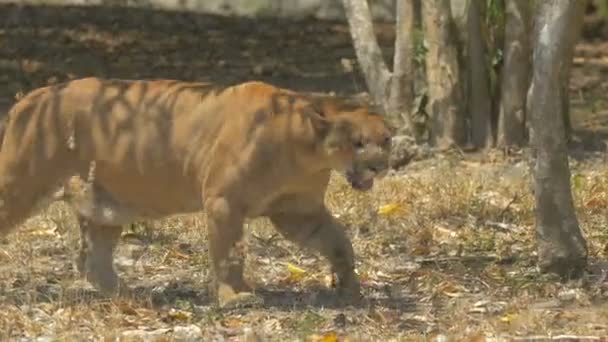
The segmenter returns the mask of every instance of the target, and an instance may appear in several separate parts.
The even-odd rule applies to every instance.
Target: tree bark
[[[505,11],[506,20],[505,27],[505,38],[504,61],[502,73],[501,100],[497,138],[497,145],[501,147],[514,146],[523,146],[526,142],[526,93],[530,80],[531,49],[529,36],[531,27],[531,7],[530,0],[507,0]]]
[[[411,111],[414,101],[414,93],[413,38],[415,15],[414,8],[414,4],[412,0],[397,0],[396,8],[397,10],[395,52],[394,55],[393,72],[391,77],[390,94],[387,107],[389,112],[397,115],[401,120],[402,130],[406,132],[415,134],[412,123],[411,115]]]
[[[585,1],[577,0],[540,0],[537,22],[538,28],[533,57],[533,74],[528,97],[528,112],[531,118],[532,142],[536,157],[534,174],[535,184],[536,218],[536,229],[538,244],[539,265],[542,271],[556,273],[565,277],[578,276],[586,264],[588,252],[585,239],[582,235],[574,209],[571,190],[564,122],[563,117],[562,86],[564,65],[571,63],[573,50],[582,26],[582,19]]]
[[[471,119],[471,141],[476,148],[484,148],[492,144],[491,114],[492,108],[492,98],[488,67],[487,52],[487,48],[482,34],[481,5],[480,0],[470,0],[467,18],[467,30],[468,34],[467,45],[468,67],[469,108]]]
[[[466,133],[462,107],[462,90],[459,85],[458,51],[456,45],[457,40],[452,35],[454,31],[449,0],[422,0],[423,22],[426,40],[428,44],[428,50],[426,56],[426,67],[428,88],[430,104],[430,113],[432,126],[431,131],[431,143],[441,148],[446,148],[456,145],[463,145],[466,141]]]

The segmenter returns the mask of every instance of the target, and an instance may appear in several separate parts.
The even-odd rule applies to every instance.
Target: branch
[[[381,105],[385,108],[387,83],[391,74],[387,67],[374,32],[371,14],[367,0],[343,0],[344,7],[359,65],[360,65],[370,93],[375,103]]]

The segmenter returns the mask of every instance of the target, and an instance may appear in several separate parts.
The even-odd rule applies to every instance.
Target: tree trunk
[[[375,35],[369,6],[366,0],[343,0],[345,11],[358,61],[366,81],[370,93],[374,102],[382,107],[388,118],[393,120],[398,125],[401,132],[408,134],[416,133],[412,130],[412,124],[410,112],[413,106],[414,98],[413,79],[414,81],[413,52],[414,6],[413,0],[397,0],[397,14],[395,51],[393,73],[388,69]]]
[[[388,83],[391,76],[386,64],[375,35],[370,9],[366,0],[343,0],[343,3],[353,42],[358,62],[366,81],[368,88],[373,100],[379,105],[383,106],[387,103],[388,95]]]
[[[528,109],[531,119],[532,141],[536,156],[535,171],[536,228],[538,244],[539,267],[546,272],[553,272],[565,277],[578,276],[586,264],[588,252],[585,239],[582,235],[574,209],[571,191],[564,121],[561,119],[563,114],[562,87],[564,65],[571,63],[573,50],[581,28],[585,1],[577,0],[541,0],[537,20],[538,29],[533,57],[533,74],[529,92]]]
[[[463,114],[463,119],[465,123],[466,139],[470,139],[471,131],[471,113],[470,109],[471,103],[471,86],[470,88],[471,70],[469,60],[470,53],[469,48],[470,33],[468,27],[470,18],[469,11],[471,0],[450,0],[450,11],[453,28],[452,38],[456,39],[455,45],[458,53],[458,66],[459,70],[458,74],[461,93],[461,102],[462,104],[460,109]]]
[[[402,125],[402,130],[406,133],[414,133],[411,117],[411,111],[414,101],[414,87],[413,44],[414,21],[415,19],[414,4],[412,0],[397,0],[397,8],[396,35],[393,72],[391,79],[389,100],[387,106],[388,112],[398,116]]]
[[[514,146],[523,146],[526,142],[526,93],[530,80],[531,49],[529,36],[531,27],[531,5],[529,0],[507,0],[505,14],[506,18],[505,29],[505,38],[504,61],[502,75],[501,100],[497,139],[497,145],[501,147]]]
[[[483,148],[489,146],[492,142],[491,126],[492,96],[490,92],[490,84],[487,54],[487,49],[484,38],[481,33],[482,31],[482,10],[480,2],[485,0],[471,0],[469,4],[467,23],[467,30],[468,34],[467,45],[468,67],[469,110],[471,117],[471,141],[476,148]]]
[[[466,134],[462,106],[462,90],[459,85],[458,51],[456,45],[457,38],[452,36],[454,32],[449,0],[422,0],[423,21],[426,40],[428,44],[428,50],[426,56],[426,69],[430,104],[431,128],[431,142],[440,148],[446,148],[456,145],[463,145],[466,141]]]

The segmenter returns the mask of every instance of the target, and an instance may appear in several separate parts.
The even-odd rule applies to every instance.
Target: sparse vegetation
[[[577,212],[589,242],[591,260],[590,273],[580,282],[564,283],[537,272],[532,207],[527,167],[524,163],[482,162],[453,156],[414,163],[407,172],[401,172],[384,179],[369,193],[355,193],[339,175],[333,178],[327,201],[336,215],[349,224],[358,258],[358,271],[363,279],[366,302],[360,308],[334,306],[330,275],[325,262],[278,237],[265,219],[248,223],[250,257],[247,268],[263,294],[267,304],[262,308],[221,311],[211,305],[206,286],[208,278],[206,232],[201,217],[184,216],[140,225],[123,236],[117,263],[130,284],[150,294],[142,299],[108,301],[78,280],[70,262],[76,246],[77,231],[67,207],[58,202],[41,215],[28,221],[22,229],[2,243],[0,329],[7,338],[50,336],[60,339],[120,336],[125,330],[156,329],[195,324],[206,338],[242,336],[250,330],[270,340],[334,333],[351,338],[401,338],[421,341],[439,334],[446,334],[459,340],[504,335],[608,334],[606,297],[605,268],[599,261],[605,257],[608,244],[606,209],[608,202],[607,173],[600,168],[601,161],[588,161],[575,168],[575,195]]]

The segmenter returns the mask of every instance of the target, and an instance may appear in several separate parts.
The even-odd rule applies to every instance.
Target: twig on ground
[[[265,244],[269,244],[279,236],[279,234],[275,233],[270,236],[269,238],[265,238],[258,235],[254,233],[252,233],[251,236],[252,236],[256,239]]]
[[[489,221],[489,220],[485,222],[485,225],[491,228],[497,229],[506,232],[510,232],[514,231],[516,226],[515,225],[501,222],[493,221]]]
[[[606,340],[606,336],[595,336],[573,335],[564,335],[548,336],[535,335],[531,336],[507,336],[508,340],[519,341],[544,341],[548,340],[555,341],[602,341]]]
[[[513,197],[501,211],[498,217],[502,220],[504,217],[504,215],[513,203],[519,199],[519,197],[516,193]]]

